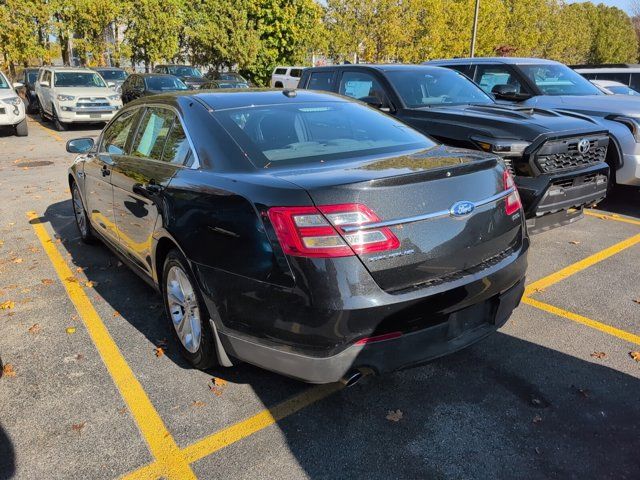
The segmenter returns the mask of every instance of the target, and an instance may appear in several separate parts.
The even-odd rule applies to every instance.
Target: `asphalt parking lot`
[[[75,228],[65,172],[73,157],[64,151],[66,139],[97,135],[99,130],[77,127],[62,133],[31,119],[29,138],[18,138],[0,132],[0,355],[5,366],[0,383],[0,479],[87,478],[203,478],[402,478],[449,479],[482,478],[634,479],[640,477],[640,363],[630,354],[640,349],[640,192],[623,188],[577,223],[533,237],[526,298],[506,326],[495,335],[466,350],[418,368],[380,377],[367,377],[348,390],[336,385],[310,386],[246,365],[206,372],[193,370],[179,357],[163,314],[159,296],[123,265],[103,245],[82,246]]]

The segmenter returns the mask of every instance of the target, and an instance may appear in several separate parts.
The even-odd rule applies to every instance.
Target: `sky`
[[[593,4],[603,3],[610,6],[614,6],[619,8],[623,10],[629,14],[631,13],[630,4],[630,0],[591,0]],[[587,0],[569,0],[568,3],[574,3],[586,1]]]

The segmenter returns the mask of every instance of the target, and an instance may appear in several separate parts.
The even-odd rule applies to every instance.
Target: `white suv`
[[[274,88],[296,89],[303,71],[305,67],[289,67],[279,66],[274,69],[271,77],[270,86]]]
[[[7,126],[14,128],[16,136],[28,136],[28,129],[24,102],[16,93],[14,89],[24,86],[19,83],[11,84],[4,73],[0,71],[0,127]]]
[[[43,67],[40,71],[38,80],[35,87],[39,110],[42,119],[50,118],[57,130],[66,130],[67,124],[72,123],[108,122],[123,105],[120,95],[115,93],[97,72],[83,68],[61,67]]]

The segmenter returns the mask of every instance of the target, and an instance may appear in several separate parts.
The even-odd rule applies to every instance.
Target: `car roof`
[[[434,65],[426,64],[372,64],[361,63],[357,64],[348,64],[332,65],[308,68],[309,71],[340,69],[373,69],[381,71],[392,71],[415,70],[421,70],[425,71],[432,70],[439,70],[441,71],[445,68]]]
[[[628,87],[628,86],[622,83],[617,81],[601,79],[596,79],[598,80],[589,80],[593,83],[597,85],[605,87],[612,86],[619,86]]]
[[[54,71],[59,71],[80,72],[90,72],[94,71],[94,70],[87,67],[81,67],[59,66],[43,66],[42,69],[46,69]]]
[[[522,57],[475,57],[471,58],[438,59],[424,63],[430,64],[444,63],[448,64],[489,63],[499,63],[515,65],[520,64],[560,64],[560,62],[546,59]]]
[[[116,70],[120,70],[123,71],[125,70],[119,67],[96,67],[91,69],[98,71]]]
[[[352,100],[333,93],[308,90],[257,89],[231,89],[227,90],[223,89],[218,91],[208,91],[204,92],[191,90],[178,92],[169,92],[137,100],[135,104],[150,102],[174,101],[178,97],[193,98],[213,110],[221,110],[246,107],[256,107],[292,103],[310,103],[319,102],[350,103]]]
[[[178,78],[171,74],[160,73],[146,72],[142,72],[140,73],[136,73],[132,75],[136,75],[147,78],[148,77],[165,77]]]
[[[636,73],[640,72],[640,67],[623,67],[621,68],[576,68],[575,71],[582,73]]]

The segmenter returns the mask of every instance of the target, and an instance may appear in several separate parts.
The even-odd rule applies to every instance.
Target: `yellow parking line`
[[[640,234],[638,234],[592,255],[586,258],[532,283],[527,286],[525,290],[525,297],[527,297],[565,279],[574,274],[587,268],[639,243],[640,243]]]
[[[523,298],[522,302],[539,309],[584,325],[632,343],[640,345],[640,336],[625,331],[602,323],[560,308],[548,304],[531,298]]]
[[[264,410],[251,417],[204,438],[181,450],[188,462],[192,463],[214,453],[255,433],[321,400],[342,388],[342,384],[338,383],[319,385],[311,388],[302,393],[287,400],[269,409]],[[153,478],[158,468],[156,463],[151,463],[122,477],[122,480],[140,480]]]
[[[33,119],[32,124],[34,124],[39,128],[46,132],[49,135],[55,139],[55,140],[63,142],[64,140],[60,135],[53,131],[45,127],[39,122]]]
[[[196,478],[185,458],[129,366],[125,360],[82,287],[77,282],[73,273],[58,250],[38,216],[35,212],[28,212],[27,216],[31,221],[34,231],[51,262],[70,299],[75,307],[112,378],[129,409],[152,454],[158,465],[157,471],[168,478],[185,479],[192,479]]]
[[[640,221],[621,216],[617,214],[609,214],[599,213],[598,211],[590,210],[585,210],[584,213],[589,216],[606,220],[612,220],[631,224],[640,226]]]

